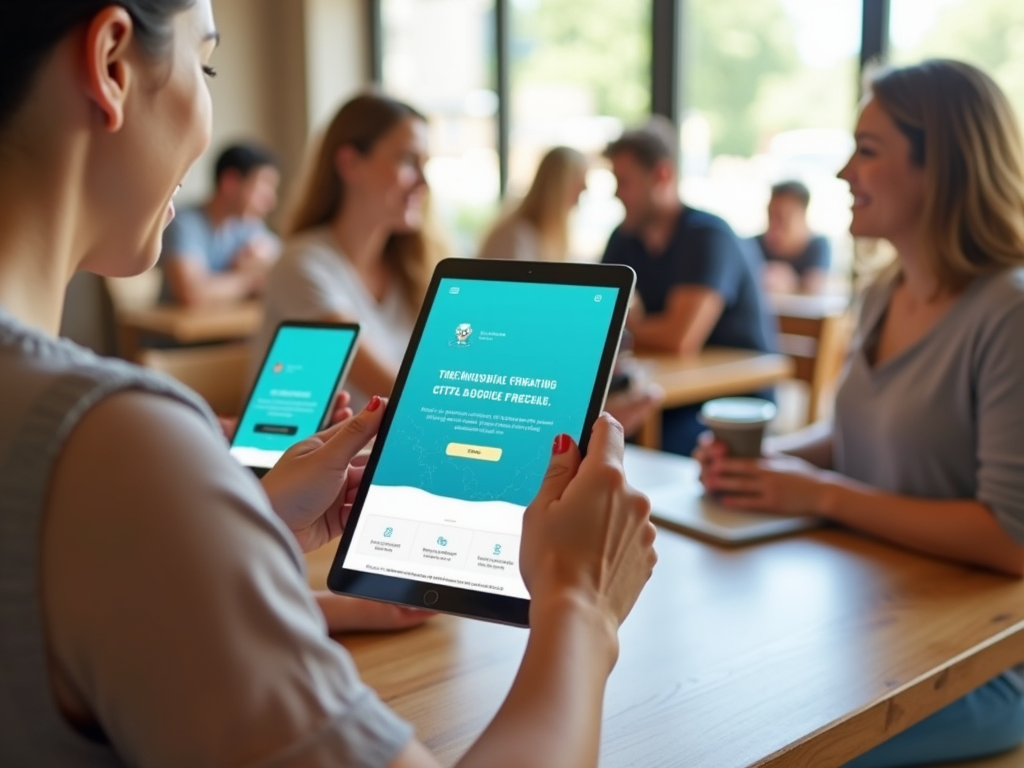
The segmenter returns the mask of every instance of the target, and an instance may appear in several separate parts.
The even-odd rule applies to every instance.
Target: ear
[[[103,114],[107,128],[112,132],[120,130],[124,122],[125,102],[131,82],[131,68],[128,59],[134,32],[133,21],[127,11],[119,6],[109,6],[94,16],[87,29],[85,42],[86,78],[89,96]]]
[[[335,169],[340,178],[344,180],[348,178],[356,162],[359,157],[359,153],[353,145],[343,145],[337,151],[334,158],[335,164]]]

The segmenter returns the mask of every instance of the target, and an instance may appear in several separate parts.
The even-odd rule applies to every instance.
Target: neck
[[[373,268],[383,261],[384,249],[390,234],[390,229],[375,221],[373,215],[364,215],[351,204],[337,214],[331,225],[334,236],[345,255],[359,271]]]
[[[50,136],[35,136],[23,143],[12,137],[0,149],[0,306],[23,322],[54,336],[59,332],[67,284],[89,252],[89,240],[81,204],[81,183],[86,157],[81,139],[70,138],[61,143]]]
[[[204,213],[214,229],[218,228],[222,224],[229,219],[240,216],[228,202],[220,195],[215,194],[207,203],[204,207]]]
[[[674,230],[682,205],[678,198],[674,197],[660,202],[655,206],[649,219],[641,227],[641,238],[650,253],[658,253],[665,248]]]
[[[903,284],[909,295],[917,302],[927,304],[946,298],[947,291],[940,291],[938,278],[922,257],[923,250],[919,241],[915,238],[907,238],[907,241],[891,241],[897,252]]]

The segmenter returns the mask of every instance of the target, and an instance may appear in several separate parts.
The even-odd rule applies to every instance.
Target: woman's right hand
[[[582,459],[576,443],[566,435],[556,437],[550,466],[536,497],[525,511],[520,559],[523,579],[531,595],[531,614],[544,615],[540,609],[550,600],[582,599],[598,608],[616,630],[627,616],[651,574],[657,559],[653,546],[656,531],[650,520],[650,503],[648,498],[627,484],[623,467],[624,440],[621,426],[606,413],[594,425],[586,458]]]

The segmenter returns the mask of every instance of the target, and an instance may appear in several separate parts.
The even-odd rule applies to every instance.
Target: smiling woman
[[[229,455],[217,422],[198,396],[165,378],[119,361],[102,359],[57,336],[67,281],[77,272],[131,276],[153,266],[179,183],[210,141],[211,105],[205,81],[217,38],[209,0],[2,0],[0,9],[0,486],[0,766],[69,766],[178,765],[437,766],[405,725],[360,680],[346,652],[331,640],[305,580],[299,548],[313,549],[340,535],[364,470],[356,455],[378,431],[386,404],[375,396],[362,412],[291,447],[261,484]],[[464,760],[464,765],[521,765],[525,761],[507,744],[530,744],[534,766],[595,766],[604,687],[618,650],[617,631],[654,567],[649,504],[623,482],[621,430],[604,418],[596,425],[587,458],[563,435],[522,540],[534,566],[523,570],[532,592],[530,644],[519,677],[499,715]],[[338,167],[392,204],[388,212],[402,219],[421,179],[419,163],[399,151],[399,140],[384,156],[339,152]],[[388,195],[396,172],[408,182],[398,196]],[[397,608],[378,612],[393,627]]]

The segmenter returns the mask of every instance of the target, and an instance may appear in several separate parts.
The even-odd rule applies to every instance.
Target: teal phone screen
[[[246,467],[271,468],[291,445],[315,433],[320,427],[332,404],[339,378],[355,343],[356,331],[348,328],[285,326],[278,330],[245,412],[240,420],[230,451]]]

